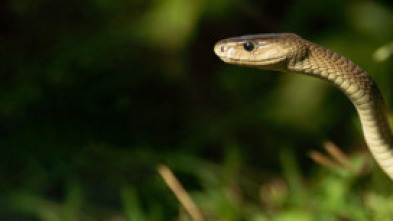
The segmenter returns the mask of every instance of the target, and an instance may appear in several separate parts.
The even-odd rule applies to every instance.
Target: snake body
[[[377,162],[390,178],[393,180],[393,137],[387,119],[384,101],[379,89],[376,84],[368,74],[360,67],[350,60],[330,50],[306,40],[295,34],[287,33],[281,33],[279,34],[260,34],[229,38],[220,41],[215,45],[214,50],[217,56],[222,60],[227,63],[258,68],[268,70],[284,71],[304,74],[320,78],[333,84],[345,93],[354,105],[359,115],[366,142],[373,156]]]

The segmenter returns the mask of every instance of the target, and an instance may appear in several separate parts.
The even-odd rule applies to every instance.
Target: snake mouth
[[[223,59],[227,59],[233,61],[248,62],[256,63],[260,63],[272,61],[282,60],[283,57],[270,58],[266,59],[257,60],[247,59],[240,59],[228,57],[227,57]]]
[[[224,62],[241,65],[269,65],[277,63],[284,60],[285,58],[285,56],[269,58],[265,59],[257,59],[259,60],[253,59],[245,59],[222,56],[219,56],[221,60],[225,61]]]

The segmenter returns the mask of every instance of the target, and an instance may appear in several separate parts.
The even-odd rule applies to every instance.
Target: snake
[[[259,34],[228,38],[218,41],[214,46],[214,52],[224,63],[256,68],[264,70],[288,72],[297,73],[319,78],[329,82],[334,85],[347,95],[347,96],[354,105],[360,119],[362,129],[367,146],[376,162],[388,176],[393,181],[393,138],[387,117],[386,106],[380,90],[375,82],[366,71],[349,59],[331,50],[309,41],[293,33],[271,33],[269,34]]]

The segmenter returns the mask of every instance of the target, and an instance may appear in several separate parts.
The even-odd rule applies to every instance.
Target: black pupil
[[[253,50],[254,48],[254,44],[250,42],[246,42],[244,45],[244,49],[249,52]]]

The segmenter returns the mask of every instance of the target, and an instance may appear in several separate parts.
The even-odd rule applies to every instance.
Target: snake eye
[[[254,48],[254,44],[251,42],[245,42],[243,46],[246,51],[251,52]]]

